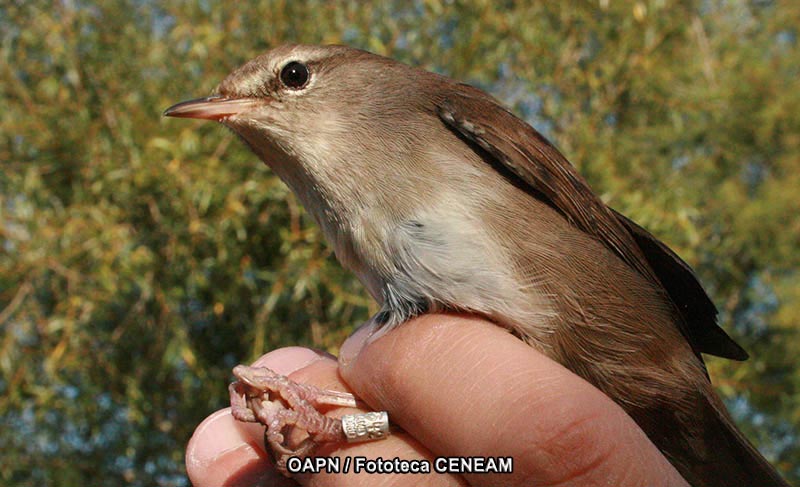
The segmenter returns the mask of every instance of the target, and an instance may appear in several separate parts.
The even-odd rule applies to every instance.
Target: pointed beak
[[[260,100],[253,98],[229,98],[221,96],[211,96],[186,101],[173,105],[164,111],[163,116],[174,117],[204,119],[218,121],[222,121],[228,117],[245,112],[262,104]]]

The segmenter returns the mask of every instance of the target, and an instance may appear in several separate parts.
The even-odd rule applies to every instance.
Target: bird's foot
[[[239,421],[260,423],[266,426],[265,437],[265,444],[273,458],[277,469],[287,476],[286,461],[293,456],[304,457],[310,455],[323,443],[347,441],[340,420],[325,416],[317,409],[323,406],[333,406],[356,407],[356,399],[352,394],[322,389],[309,385],[297,383],[265,367],[253,367],[239,365],[233,369],[233,374],[238,380],[229,386],[232,414]]]

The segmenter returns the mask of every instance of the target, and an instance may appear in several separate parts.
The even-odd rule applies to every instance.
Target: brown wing
[[[696,354],[706,353],[739,360],[747,359],[747,355],[716,323],[717,310],[702,288],[691,269],[665,245],[633,222],[609,208],[593,193],[586,182],[564,156],[537,131],[502,107],[493,99],[481,91],[467,85],[459,85],[459,90],[442,97],[438,103],[438,113],[443,122],[463,138],[479,147],[523,182],[574,225],[601,242],[642,275],[666,290],[682,317],[681,330]]]
[[[691,342],[696,351],[740,361],[748,358],[747,352],[728,336],[723,329],[716,325],[717,309],[704,290],[690,266],[662,242],[636,223],[612,209],[613,213],[631,232],[664,287],[681,314],[687,328],[684,334],[689,333],[692,338]]]

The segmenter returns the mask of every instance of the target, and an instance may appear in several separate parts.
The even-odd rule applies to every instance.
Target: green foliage
[[[334,351],[350,330],[375,310],[359,284],[338,266],[318,231],[283,184],[227,132],[214,124],[161,119],[160,112],[174,102],[206,94],[235,66],[270,47],[285,42],[348,43],[469,81],[493,92],[555,141],[609,203],[658,234],[696,267],[721,310],[724,324],[755,356],[744,365],[710,361],[715,380],[747,432],[792,480],[800,480],[800,370],[794,358],[799,355],[800,181],[800,5],[789,1],[504,2],[401,1],[375,2],[272,1],[249,4],[115,0],[95,2],[14,2],[0,1],[0,300],[0,481],[8,485],[184,485],[183,449],[195,425],[214,409],[225,405],[229,368],[279,346],[303,344]]]

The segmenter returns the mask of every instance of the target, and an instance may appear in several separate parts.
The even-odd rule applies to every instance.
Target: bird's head
[[[411,143],[413,129],[404,129],[398,121],[419,119],[420,93],[429,92],[420,88],[424,80],[435,75],[368,52],[343,46],[286,45],[276,48],[248,62],[234,71],[219,84],[212,96],[179,103],[164,111],[165,116],[215,120],[232,129],[268,164],[275,167],[288,158],[312,171],[318,165],[334,163],[338,152],[355,153],[389,149],[404,152],[403,144]]]
[[[343,46],[286,45],[276,48],[248,62],[234,71],[219,84],[212,96],[178,103],[164,111],[165,116],[204,119],[220,122],[232,130],[266,163],[283,179],[324,227],[331,214],[344,219],[352,209],[382,206],[390,191],[400,196],[391,205],[405,205],[418,198],[419,185],[413,181],[429,168],[426,151],[431,151],[433,134],[444,129],[433,102],[433,95],[454,81],[368,52]]]

